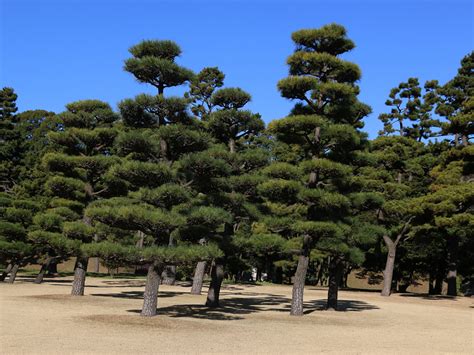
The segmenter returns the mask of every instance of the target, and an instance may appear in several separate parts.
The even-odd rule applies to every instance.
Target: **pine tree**
[[[474,98],[474,77],[473,73],[474,61],[474,52],[471,52],[463,58],[457,75],[447,83],[439,88],[436,92],[439,97],[439,102],[436,108],[436,112],[440,115],[446,118],[447,122],[443,123],[443,133],[447,135],[454,135],[454,142],[456,146],[460,145],[467,146],[469,143],[474,131],[473,118]]]
[[[164,40],[145,40],[136,45],[131,47],[129,51],[133,56],[125,61],[124,69],[134,75],[139,82],[151,84],[156,87],[159,95],[163,94],[165,88],[181,85],[190,79],[193,75],[192,71],[180,66],[175,62],[176,58],[180,56],[181,50],[179,46],[172,41]]]
[[[434,117],[433,112],[434,106],[437,97],[436,90],[438,86],[438,82],[434,80],[426,82],[423,89],[421,87],[417,78],[409,78],[407,82],[400,83],[398,87],[394,88],[390,91],[389,98],[385,103],[388,106],[392,107],[391,112],[380,114],[379,119],[384,123],[384,130],[379,134],[391,134],[397,131],[400,136],[404,136],[421,141],[430,138],[439,134],[440,121]]]
[[[160,282],[174,282],[174,272],[176,265],[208,259],[221,253],[212,245],[198,245],[197,241],[179,232],[181,228],[191,223],[186,221],[188,213],[193,210],[195,194],[188,184],[184,183],[177,171],[183,159],[208,147],[210,138],[188,113],[188,99],[179,97],[164,97],[164,88],[180,85],[191,78],[191,72],[176,65],[174,59],[180,51],[178,46],[168,41],[145,41],[130,50],[135,57],[126,61],[126,69],[132,72],[140,80],[155,86],[159,89],[159,94],[155,96],[141,94],[134,99],[123,100],[119,105],[123,121],[123,126],[114,146],[118,161],[108,171],[106,175],[112,189],[121,192],[124,197],[98,201],[87,208],[86,213],[94,223],[100,222],[110,227],[132,232],[138,232],[145,236],[142,248],[136,248],[125,245],[101,243],[87,247],[89,255],[99,254],[103,259],[126,263],[140,263],[148,266],[147,280],[142,311],[143,316],[156,316],[158,289]]]
[[[9,283],[14,283],[19,268],[36,261],[36,254],[35,249],[28,239],[28,229],[32,223],[34,213],[41,208],[40,204],[29,199],[23,199],[11,194],[1,194],[0,199],[0,257],[2,264],[8,265],[1,276],[2,282],[10,272]]]
[[[0,144],[1,142],[0,151],[1,164],[0,167],[0,182],[2,191],[6,192],[10,191],[14,184],[19,182],[16,181],[18,175],[18,170],[17,166],[21,159],[19,148],[21,142],[20,132],[15,129],[14,114],[17,110],[16,103],[17,96],[12,88],[5,87],[0,92]]]
[[[301,160],[297,162],[303,178],[299,181],[278,179],[264,183],[260,190],[272,201],[283,203],[293,202],[303,206],[300,219],[294,222],[291,228],[293,234],[299,238],[302,242],[293,288],[291,315],[303,315],[303,292],[311,250],[317,248],[331,254],[330,283],[328,294],[328,308],[337,308],[337,291],[340,266],[343,260],[360,253],[353,251],[355,246],[350,244],[350,213],[351,201],[345,195],[352,191],[350,177],[352,170],[350,163],[355,152],[365,146],[366,138],[357,130],[363,126],[362,119],[370,112],[370,108],[356,99],[359,89],[355,83],[360,77],[360,70],[356,65],[341,59],[340,55],[354,48],[354,43],[346,37],[346,31],[341,25],[331,24],[318,29],[301,30],[293,33],[292,38],[296,45],[296,50],[288,59],[290,77],[280,80],[278,87],[283,97],[294,100],[299,100],[289,117],[271,123],[269,129],[278,139],[288,144],[298,146],[301,152]]]
[[[212,99],[214,93],[218,88],[223,87],[225,75],[216,67],[205,67],[197,75],[192,78],[189,85],[189,92],[186,93],[186,97],[191,98],[191,110],[193,114],[202,120],[206,120],[214,109],[215,105]]]
[[[446,280],[448,285],[447,294],[451,296],[456,296],[458,291],[457,279],[459,270],[466,280],[472,280],[473,273],[472,262],[472,247],[474,243],[474,236],[473,232],[474,218],[473,208],[474,204],[474,186],[472,177],[474,172],[473,158],[474,154],[473,146],[470,144],[466,146],[461,145],[453,147],[442,154],[438,165],[432,169],[431,174],[434,180],[430,187],[430,192],[416,200],[415,209],[418,218],[423,222],[418,228],[422,232],[441,234],[446,252]]]
[[[58,132],[51,132],[48,136],[49,142],[57,148],[57,152],[45,154],[42,160],[43,165],[50,174],[46,184],[46,188],[49,195],[69,201],[79,202],[85,207],[92,202],[102,196],[109,196],[114,193],[107,184],[105,172],[118,160],[111,155],[111,148],[118,131],[111,126],[118,120],[118,115],[113,112],[108,104],[97,100],[84,100],[66,104],[66,111],[57,116],[65,130]],[[89,218],[82,214],[79,219],[69,223],[63,233],[74,239],[81,239],[85,243],[93,242],[94,231]],[[79,252],[74,270],[75,274],[71,294],[76,295],[83,295],[88,261],[88,257]]]

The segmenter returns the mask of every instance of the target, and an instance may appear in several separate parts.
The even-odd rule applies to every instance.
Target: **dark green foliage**
[[[0,120],[5,121],[10,117],[18,110],[16,106],[17,94],[15,93],[13,88],[8,87],[4,87],[0,92]]]
[[[162,94],[165,88],[181,85],[193,77],[193,73],[189,70],[176,64],[175,60],[181,53],[180,47],[175,43],[171,41],[146,40],[130,48],[129,51],[133,57],[125,61],[124,69],[134,75],[138,81],[150,84],[154,86],[158,89],[158,93]]]
[[[194,76],[190,82],[189,91],[186,95],[187,97],[191,98],[191,109],[192,113],[201,119],[206,120],[216,104],[213,95],[215,90],[223,86],[225,75],[216,67],[205,67],[198,74]]]
[[[412,138],[420,141],[437,135],[435,129],[441,126],[440,121],[433,117],[433,109],[437,99],[435,91],[438,86],[437,81],[427,81],[424,86],[424,94],[417,78],[409,78],[407,82],[400,83],[398,87],[392,89],[388,99],[385,104],[392,107],[391,112],[386,114],[380,114],[379,119],[384,123],[384,130],[379,134],[390,134],[396,132],[400,135]],[[407,124],[408,121],[412,125]]]
[[[473,72],[474,64],[474,51],[464,57],[461,62],[461,66],[458,70],[458,74],[451,80],[437,89],[437,94],[439,98],[438,104],[436,108],[436,112],[447,119],[447,122],[443,123],[441,131],[445,134],[454,135],[454,144],[467,146],[473,133],[474,127],[473,123],[474,93],[474,76]]]

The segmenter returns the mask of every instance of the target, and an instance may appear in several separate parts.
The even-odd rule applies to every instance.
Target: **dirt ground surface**
[[[394,295],[386,299],[373,292],[340,291],[340,312],[323,311],[327,290],[310,287],[305,288],[305,315],[301,317],[289,317],[291,286],[227,285],[222,291],[222,308],[214,310],[204,307],[206,288],[201,296],[189,295],[190,285],[161,286],[158,304],[159,314],[152,318],[144,318],[139,315],[142,304],[144,279],[107,279],[87,277],[85,297],[69,297],[72,277],[48,279],[41,285],[32,284],[32,278],[20,277],[14,285],[0,283],[0,354],[149,354],[156,353],[285,354],[345,353],[376,354],[409,354],[459,353],[473,354],[474,322],[474,306],[471,298],[428,297],[418,294]]]

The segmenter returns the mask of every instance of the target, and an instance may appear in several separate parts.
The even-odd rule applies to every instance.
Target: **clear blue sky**
[[[66,103],[80,99],[95,98],[107,101],[115,108],[118,101],[142,92],[155,92],[146,85],[137,83],[131,75],[122,70],[123,60],[128,57],[127,48],[143,39],[170,39],[178,42],[184,51],[179,63],[197,71],[206,66],[217,66],[226,73],[226,86],[239,86],[252,94],[251,109],[260,113],[266,122],[285,116],[293,104],[280,97],[276,89],[276,82],[287,75],[286,58],[294,49],[289,35],[297,29],[318,27],[333,22],[344,24],[357,47],[344,57],[357,63],[362,68],[361,99],[372,106],[374,113],[366,119],[366,129],[373,138],[381,127],[376,117],[386,109],[384,103],[390,89],[411,76],[417,76],[422,80],[437,79],[444,83],[455,75],[460,59],[473,49],[473,1],[446,0],[442,1],[385,1],[381,0],[339,1],[258,0],[222,1],[76,0],[1,0],[0,22],[0,86],[13,86],[19,95],[18,104],[20,110],[40,108],[60,112]]]

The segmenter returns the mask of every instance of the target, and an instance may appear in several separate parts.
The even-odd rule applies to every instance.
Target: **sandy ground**
[[[322,311],[327,291],[308,286],[305,291],[306,314],[301,318],[287,315],[292,291],[290,286],[226,286],[222,292],[222,309],[210,310],[203,306],[205,296],[190,296],[188,285],[160,286],[159,315],[152,318],[139,317],[145,280],[101,279],[88,277],[86,295],[82,297],[69,297],[71,278],[48,279],[41,285],[32,284],[31,279],[21,278],[14,285],[0,284],[0,354],[32,354],[111,353],[130,354],[173,353],[225,353],[312,354],[316,353],[407,354],[460,353],[473,354],[474,320],[474,307],[471,298],[448,299],[443,297],[429,298],[416,294],[399,295],[383,298],[374,292],[340,291],[341,312]]]

